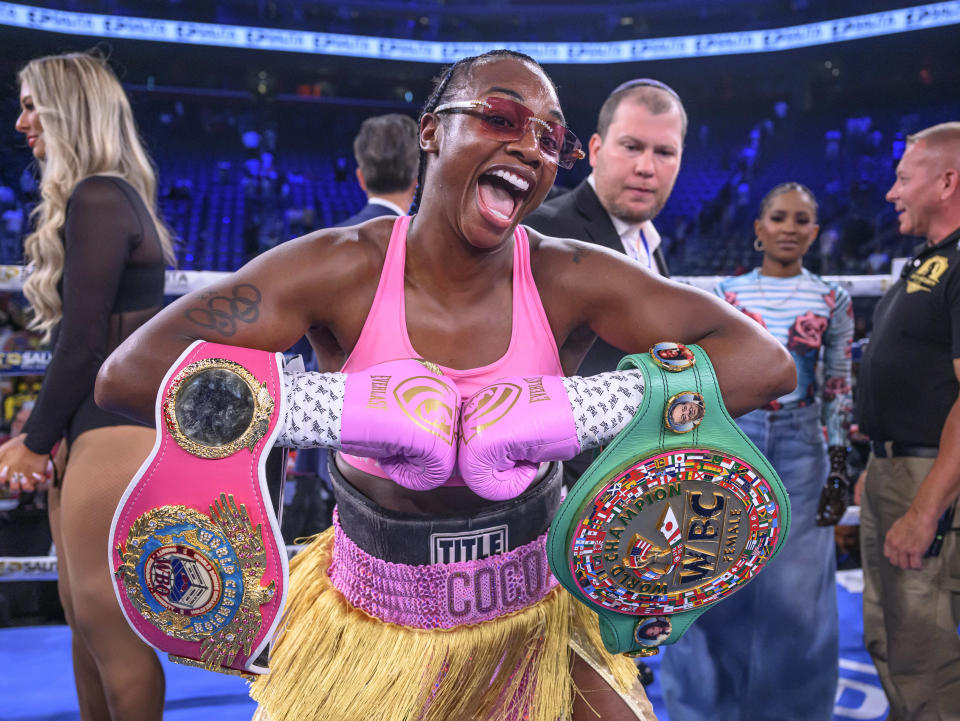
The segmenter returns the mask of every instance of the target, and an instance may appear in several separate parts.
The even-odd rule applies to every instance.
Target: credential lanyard
[[[634,260],[640,260],[640,254],[639,247],[641,242],[645,252],[648,269],[653,269],[653,265],[652,256],[642,228],[639,231],[639,242],[633,241],[635,242],[626,246],[634,251],[631,254]]]
[[[648,269],[653,269],[653,265],[652,258],[649,248],[649,246],[645,238],[645,235],[642,229],[640,231],[640,239],[643,245],[646,254]]]

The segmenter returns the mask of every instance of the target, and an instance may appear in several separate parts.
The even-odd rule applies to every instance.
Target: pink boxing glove
[[[351,372],[346,375],[340,433],[340,449],[349,454],[376,458],[385,472],[400,485],[413,490],[428,490],[440,486],[451,476],[456,460],[456,436],[460,397],[458,389],[435,366],[424,361],[405,359],[381,363],[359,372]]]
[[[458,468],[467,486],[480,496],[490,500],[503,500],[516,497],[528,487],[535,477],[540,463],[546,461],[567,460],[578,454],[581,449],[571,404],[561,378],[556,376],[504,378],[482,389],[464,403],[461,418],[461,434],[458,453]]]

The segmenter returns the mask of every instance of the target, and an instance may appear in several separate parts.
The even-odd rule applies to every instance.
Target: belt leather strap
[[[660,645],[674,643],[706,608],[735,592],[755,576],[781,549],[790,526],[790,504],[777,473],[727,413],[708,354],[698,346],[660,343],[648,353],[624,357],[618,368],[638,368],[644,373],[645,389],[642,404],[630,424],[610,443],[569,492],[551,526],[548,542],[548,557],[553,574],[567,590],[598,613],[603,641],[609,652],[649,655]],[[686,363],[676,361],[681,353],[690,357]]]
[[[266,673],[266,651],[285,603],[288,573],[287,560],[274,503],[281,509],[280,490],[268,484],[266,469],[283,414],[282,355],[197,341],[188,347],[167,373],[158,396],[156,408],[157,440],[151,453],[131,481],[115,513],[110,534],[110,565],[115,577],[114,590],[128,622],[144,641],[181,663],[244,676]]]

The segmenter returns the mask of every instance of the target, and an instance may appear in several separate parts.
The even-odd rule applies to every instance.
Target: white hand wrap
[[[626,426],[636,413],[642,401],[645,388],[643,374],[639,369],[603,373],[588,377],[563,377],[562,381],[572,408],[579,442],[582,450],[596,448],[607,444]]]
[[[325,373],[315,372],[291,372],[285,369],[283,375],[286,400],[286,414],[281,425],[282,429],[276,445],[297,448],[311,448],[324,447],[339,450],[341,442],[341,421],[347,374],[336,372]]]
[[[436,367],[416,359],[399,359],[376,364],[364,370],[348,373],[284,373],[285,397],[288,405],[280,436],[280,444],[304,448],[323,446],[350,454],[376,459],[390,478],[407,489],[428,490],[439,486],[449,478],[456,464],[457,424],[461,402],[459,391]]]

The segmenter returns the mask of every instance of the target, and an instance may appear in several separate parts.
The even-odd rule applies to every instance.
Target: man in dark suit
[[[368,202],[360,211],[336,225],[339,227],[353,225],[381,216],[398,216],[407,214],[415,191],[419,157],[418,124],[410,117],[399,114],[388,114],[369,118],[362,123],[353,145],[354,155],[357,163],[356,178],[361,188],[367,193]]]
[[[597,127],[588,144],[592,174],[571,191],[546,202],[524,219],[523,223],[547,235],[578,239],[628,254],[652,272],[668,275],[667,265],[660,247],[660,237],[652,222],[670,196],[679,171],[687,122],[686,112],[679,97],[671,88],[655,80],[641,79],[625,83],[611,92],[599,111]],[[579,373],[588,376],[615,369],[624,353],[598,338],[580,366]],[[566,483],[571,486],[592,461],[592,453],[586,453],[565,464]]]
[[[573,190],[546,202],[524,219],[523,223],[549,235],[586,241],[627,254],[652,271],[665,276],[669,274],[660,244],[660,237],[652,222],[670,196],[679,171],[687,122],[686,113],[679,97],[671,88],[655,80],[641,79],[625,83],[614,90],[601,107],[596,131],[588,142],[591,175]],[[579,368],[582,375],[592,375],[614,369],[622,356],[622,352],[598,339]]]

